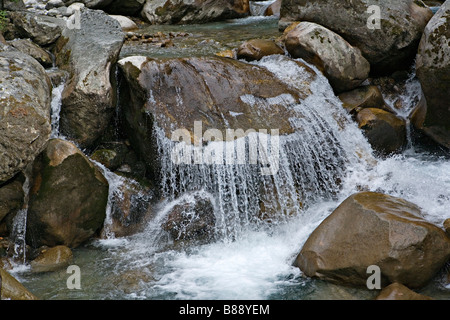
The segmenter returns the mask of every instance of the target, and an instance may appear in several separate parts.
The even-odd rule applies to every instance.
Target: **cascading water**
[[[30,187],[29,170],[24,171],[25,176],[25,180],[22,187],[24,194],[24,201],[23,208],[19,210],[13,218],[12,229],[10,236],[10,245],[9,250],[11,250],[13,260],[25,264],[26,262],[26,231],[28,211],[28,205],[29,193]]]
[[[250,14],[253,16],[264,16],[265,13],[268,7],[276,1],[274,0],[270,0],[266,1],[249,1],[250,9]]]
[[[51,128],[52,126],[51,138],[59,138],[61,137],[59,129],[60,116],[62,101],[62,93],[64,89],[65,85],[65,83],[63,82],[57,86],[53,88],[52,92],[51,111]]]
[[[180,143],[169,140],[159,128],[155,129],[161,163],[161,182],[164,198],[174,199],[179,195],[197,190],[204,190],[215,196],[216,219],[220,224],[217,228],[224,238],[233,239],[252,222],[260,222],[261,217],[272,222],[299,214],[306,206],[319,198],[326,199],[332,198],[339,190],[339,181],[345,177],[345,167],[349,161],[356,161],[347,156],[355,153],[355,147],[366,148],[366,154],[370,155],[368,145],[355,144],[346,146],[347,150],[342,146],[340,137],[345,130],[340,130],[339,125],[349,126],[350,122],[332,92],[324,77],[318,75],[317,84],[312,84],[312,88],[320,91],[314,93],[299,105],[293,106],[300,116],[290,120],[296,132],[287,136],[275,136],[269,133],[255,133],[232,141],[212,142],[205,147],[192,147],[184,150],[184,155],[193,155],[185,163],[175,163],[173,157],[174,150]],[[305,71],[300,66],[286,58],[280,56],[263,59],[259,64],[300,90],[304,89],[295,77]],[[278,103],[291,104],[290,96],[277,97],[267,101],[246,94],[240,98],[253,109],[265,108],[265,103]],[[267,163],[277,170],[274,174],[260,174]],[[207,163],[200,157],[213,154],[215,164]],[[257,153],[259,161],[252,164],[251,155]],[[259,151],[250,149],[257,146]],[[199,159],[195,159],[195,155],[199,155]]]

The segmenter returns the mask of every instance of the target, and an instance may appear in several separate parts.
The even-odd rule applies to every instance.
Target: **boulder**
[[[356,114],[356,120],[360,129],[362,129],[364,134],[376,152],[382,155],[388,155],[394,153],[400,152],[406,144],[406,122],[392,113],[378,108],[364,108]]]
[[[370,65],[366,59],[362,56],[361,51],[357,48],[352,46],[339,35],[317,24],[309,22],[301,22],[286,35],[285,42],[286,48],[290,55],[296,58],[301,58],[308,62],[313,64],[319,68],[329,80],[331,85],[336,92],[340,92],[354,89],[367,79],[370,71]]]
[[[39,299],[26,288],[15,278],[11,274],[4,270],[0,268],[1,287],[0,288],[0,300],[37,300]]]
[[[8,42],[8,44],[12,46],[22,52],[36,59],[43,67],[48,68],[53,66],[53,60],[50,53],[40,47],[29,39],[16,39]]]
[[[383,289],[375,299],[378,300],[432,300],[430,297],[416,293],[405,286],[399,283],[394,282],[388,286]]]
[[[378,74],[389,73],[402,68],[409,68],[414,59],[422,33],[427,23],[432,18],[432,11],[424,5],[422,1],[410,0],[382,0],[375,2],[380,10],[380,28],[370,26],[374,14],[369,7],[375,3],[365,0],[342,1],[326,0],[320,1],[284,0],[280,9],[281,15],[280,24],[287,25],[289,21],[307,21],[319,24],[337,33],[352,45],[360,49],[363,55],[371,63],[371,71]]]
[[[428,23],[421,39],[416,59],[416,73],[421,85],[425,102],[424,119],[415,126],[442,146],[450,150],[450,46],[450,1],[446,1]]]
[[[66,24],[64,20],[44,15],[41,15],[26,11],[18,11],[9,13],[10,18],[15,26],[21,37],[25,38],[29,38],[38,45],[43,46],[53,44],[61,35],[62,30]]]
[[[171,207],[162,226],[163,230],[167,231],[175,241],[193,240],[197,241],[208,242],[214,238],[215,232],[215,226],[216,218],[214,212],[214,207],[209,197],[205,194],[201,192],[197,192],[188,196],[184,196],[181,200]]]
[[[265,68],[231,59],[219,57],[201,57],[166,59],[152,59],[145,57],[129,57],[119,61],[121,72],[125,78],[122,82],[121,95],[126,129],[132,145],[147,165],[149,174],[156,178],[161,159],[156,158],[156,137],[153,131],[156,123],[167,139],[171,139],[174,130],[184,128],[189,131],[192,140],[195,144],[199,138],[194,131],[194,125],[196,121],[202,122],[202,134],[209,129],[220,130],[225,138],[225,129],[232,128],[245,131],[252,129],[256,131],[278,128],[280,135],[293,133],[295,129],[290,119],[300,115],[291,106],[306,98],[311,93],[307,88],[316,76],[315,71],[298,62],[293,62],[304,67],[301,77],[305,86],[304,92],[296,89],[283,82]]]
[[[56,63],[59,68],[68,71],[70,75],[62,94],[62,101],[60,127],[61,132],[82,147],[91,146],[102,134],[108,125],[114,113],[116,105],[116,90],[114,86],[114,67],[124,41],[125,37],[119,22],[101,11],[86,9],[82,9],[80,23],[80,29],[74,28],[65,28],[56,45]]]
[[[243,59],[249,61],[260,60],[262,57],[275,54],[279,54],[284,55],[284,50],[272,40],[257,39],[253,39],[243,42],[239,47],[237,51],[236,57],[239,59]]]
[[[378,86],[372,85],[364,85],[350,91],[344,92],[338,95],[339,99],[343,102],[343,107],[351,114],[355,114],[365,108],[377,108],[382,109],[386,111],[391,111],[391,107],[387,106],[382,94]]]
[[[36,248],[44,245],[52,247],[58,245],[64,245],[73,249],[90,238],[100,230],[105,219],[109,188],[108,183],[98,168],[93,165],[89,160],[73,143],[58,139],[51,139],[46,148],[37,158],[33,165],[27,222],[27,243]]]
[[[70,248],[63,246],[57,246],[44,250],[34,259],[30,262],[31,270],[36,273],[57,271],[58,270],[68,267],[71,262],[73,258],[73,254]]]
[[[132,31],[138,29],[138,27],[135,22],[128,18],[124,16],[120,15],[111,15],[109,16],[117,20],[120,24],[124,32],[125,31]]]
[[[413,204],[403,199],[375,192],[362,192],[351,195],[344,201],[313,231],[303,246],[294,263],[306,276],[315,277],[344,285],[365,287],[369,276],[367,272],[368,267],[374,265],[380,267],[382,287],[394,282],[400,283],[410,288],[419,288],[425,286],[447,262],[450,256],[450,241],[442,229],[424,219],[420,208]]]
[[[33,58],[9,46],[0,45],[0,153],[0,183],[9,180],[31,163],[34,159],[43,149],[51,134],[50,113],[51,94],[52,86],[44,68]]]
[[[146,20],[152,24],[179,24],[202,23],[222,20],[234,18],[241,18],[249,15],[249,0],[220,0],[216,1],[208,0],[193,1],[187,0],[147,0],[142,10],[142,15]]]

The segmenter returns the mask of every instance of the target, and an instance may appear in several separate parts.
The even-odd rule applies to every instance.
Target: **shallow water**
[[[134,55],[141,55],[156,58],[188,57],[191,56],[210,56],[225,50],[232,50],[236,48],[243,42],[247,40],[256,38],[263,39],[277,39],[281,34],[278,30],[278,19],[275,17],[265,17],[253,16],[242,19],[234,19],[222,22],[204,24],[188,25],[149,25],[141,28],[138,33],[147,34],[156,34],[161,31],[168,39],[170,33],[176,35],[181,32],[189,34],[186,36],[176,36],[172,38],[173,46],[160,48],[154,44],[138,44],[131,42],[127,42],[124,46],[121,52],[121,58]]]

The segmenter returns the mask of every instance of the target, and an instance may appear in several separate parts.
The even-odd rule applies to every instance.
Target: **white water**
[[[251,16],[264,16],[265,12],[269,6],[275,2],[275,0],[269,0],[267,1],[251,1],[249,2],[250,8],[250,12]]]
[[[60,125],[60,115],[62,103],[62,93],[64,89],[65,85],[64,81],[62,83],[52,89],[51,113],[51,126],[52,130],[51,133],[51,138],[61,138],[60,129],[59,131]]]
[[[11,241],[10,249],[12,250],[13,263],[18,262],[25,264],[26,260],[26,232],[28,212],[28,205],[30,186],[29,171],[29,167],[24,172],[25,176],[25,180],[22,187],[24,194],[24,201],[23,208],[19,210],[13,219],[12,226],[12,230],[10,235]]]

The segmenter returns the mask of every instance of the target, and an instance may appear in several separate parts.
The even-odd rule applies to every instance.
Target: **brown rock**
[[[449,218],[445,220],[443,226],[446,233],[450,238],[450,218]]]
[[[402,199],[379,193],[371,192],[362,192],[350,196],[323,221],[312,233],[305,243],[296,259],[294,264],[300,268],[306,276],[328,280],[339,284],[364,287],[369,276],[366,272],[368,267],[372,265],[379,266],[381,273],[381,285],[385,286],[394,282],[398,282],[410,288],[420,288],[427,284],[447,262],[450,256],[450,241],[444,231],[421,217],[421,209],[415,205]]]
[[[0,300],[37,300],[38,298],[27,289],[16,279],[10,274],[6,271],[0,268],[1,288],[1,292]]]
[[[385,155],[398,152],[402,150],[406,143],[406,126],[405,121],[399,118],[393,114],[384,110],[376,108],[365,108],[356,114],[356,120],[359,126],[363,131],[368,140],[374,149],[380,154]]]
[[[55,246],[40,253],[30,264],[33,272],[46,272],[55,271],[67,267],[73,259],[73,255],[71,249],[65,246]]]
[[[377,108],[382,109],[387,111],[391,111],[389,107],[385,103],[383,96],[380,90],[377,86],[371,85],[365,85],[352,90],[339,94],[339,99],[343,102],[343,106],[351,115],[360,111],[364,108]]]
[[[411,290],[405,286],[399,283],[395,282],[384,288],[380,293],[375,299],[378,300],[434,300],[427,296],[419,294]]]
[[[74,248],[94,235],[101,227],[104,221],[108,196],[108,183],[102,174],[76,146],[70,142],[58,139],[49,140],[47,148],[39,155],[34,163],[27,220],[27,242],[35,248],[45,245],[52,247],[58,245],[63,245]]]
[[[302,75],[306,90],[295,90],[266,69],[237,60],[218,57],[210,57],[155,60],[144,57],[129,57],[118,62],[126,79],[123,83],[127,86],[122,88],[124,112],[127,120],[127,129],[134,145],[147,164],[149,173],[156,172],[159,159],[155,159],[154,138],[151,125],[156,122],[167,138],[171,139],[174,128],[186,128],[190,133],[192,143],[198,141],[193,129],[195,121],[202,121],[202,134],[207,130],[213,128],[223,131],[228,128],[238,128],[244,131],[251,129],[256,131],[271,128],[278,128],[280,135],[293,133],[295,129],[289,119],[299,115],[289,106],[307,97],[310,93],[307,88],[316,75],[312,69],[306,66]],[[255,107],[253,100],[268,107],[262,108]],[[270,99],[277,97],[289,97],[289,102],[282,99]]]
[[[259,60],[265,56],[276,54],[284,54],[284,50],[273,41],[272,40],[254,39],[253,40],[249,40],[245,42],[238,48],[237,55],[237,59],[244,59],[248,61]]]

